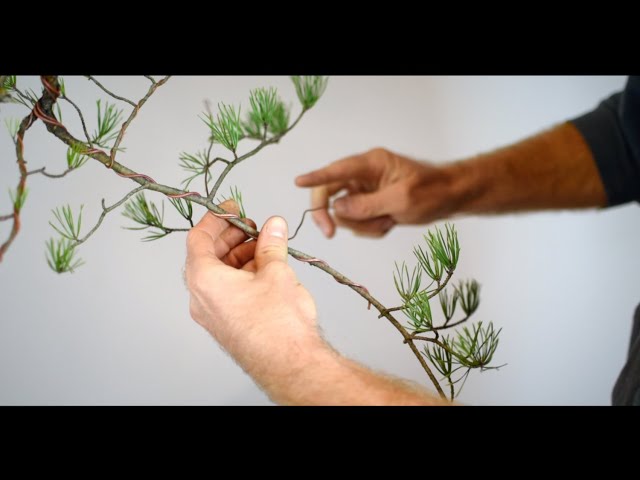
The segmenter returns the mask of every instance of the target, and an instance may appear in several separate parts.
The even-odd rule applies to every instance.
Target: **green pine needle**
[[[7,130],[11,138],[15,141],[19,128],[20,124],[20,120],[16,118],[5,118],[4,122]]]
[[[89,157],[81,153],[80,149],[85,147],[81,144],[76,144],[68,148],[66,154],[67,164],[69,169],[76,169],[82,166],[88,161]]]
[[[222,103],[219,106],[219,110],[215,120],[209,112],[201,118],[210,129],[213,141],[221,144],[226,148],[235,154],[239,141],[243,138],[244,134],[240,117],[240,108],[236,111],[235,106]]]
[[[268,89],[264,88],[259,88],[255,89],[250,92],[250,98],[251,112],[253,115],[262,125],[267,126],[272,120],[278,103],[277,92],[275,88],[272,87]]]
[[[194,155],[186,152],[182,152],[179,157],[179,166],[190,174],[190,175],[180,183],[187,189],[191,182],[198,177],[206,173],[208,166],[207,150],[205,150],[198,152]]]
[[[239,214],[242,219],[246,218],[246,212],[244,207],[242,195],[241,193],[236,186],[231,188],[231,195],[234,201],[238,204],[239,208]]]
[[[415,267],[411,273],[411,275],[405,261],[399,267],[396,261],[395,265],[396,269],[394,273],[394,282],[397,290],[402,299],[406,302],[416,295],[420,289],[421,283],[421,272],[419,268]]]
[[[305,110],[312,108],[320,98],[326,89],[328,82],[328,77],[324,76],[292,76],[291,78],[294,84],[297,95],[300,102]]]
[[[151,201],[147,201],[143,192],[136,195],[134,199],[125,204],[123,215],[141,226],[139,227],[123,227],[129,230],[138,230],[151,229],[149,235],[142,238],[142,241],[153,241],[164,237],[171,233],[171,229],[166,228],[163,223],[164,215],[164,202],[161,210]]]
[[[147,202],[144,192],[137,194],[134,199],[126,203],[122,215],[143,226],[141,227],[131,227],[126,229],[137,230],[144,229],[150,227],[163,228],[164,207],[161,213],[153,202]]]
[[[456,354],[456,361],[461,365],[468,368],[479,368],[486,369],[493,358],[499,342],[499,335],[502,329],[495,330],[492,322],[487,326],[483,327],[483,322],[479,322],[471,327],[464,327],[457,337],[451,344],[452,349]]]
[[[431,256],[419,246],[415,246],[413,251],[415,256],[418,261],[421,268],[432,280],[439,282],[442,278],[444,270],[443,265],[436,257]]]
[[[424,348],[425,355],[435,367],[438,372],[444,377],[449,378],[453,372],[453,354],[448,350],[443,348],[438,345],[430,343],[427,343]],[[448,346],[448,338],[444,337],[443,336],[442,343]]]
[[[279,100],[276,106],[271,120],[268,125],[268,128],[271,133],[275,135],[281,135],[285,133],[289,127],[290,118],[290,114],[288,109],[283,102]]]
[[[468,315],[473,314],[478,308],[480,299],[479,294],[480,286],[476,280],[469,280],[465,281],[460,281],[458,285],[453,287],[459,299],[462,310]]]
[[[66,89],[64,80],[62,77],[58,77],[58,80],[60,92],[63,97],[66,96]]]
[[[442,231],[436,227],[435,232],[429,231],[424,237],[429,247],[432,260],[440,262],[447,271],[451,272],[456,268],[459,258],[460,248],[455,227],[446,223],[446,238]]]
[[[459,297],[458,291],[454,289],[454,292],[451,296],[445,288],[439,294],[439,298],[441,307],[444,315],[447,322],[450,321],[454,314],[457,304]]]
[[[409,319],[411,328],[415,330],[431,330],[433,327],[433,320],[429,296],[425,291],[414,294],[406,303],[402,311]]]
[[[175,207],[179,214],[193,225],[192,220],[193,214],[193,210],[192,203],[190,200],[182,198],[170,198],[169,200],[174,207]]]
[[[56,241],[52,237],[46,244],[47,248],[46,257],[48,265],[51,269],[59,274],[68,272],[72,273],[85,262],[81,259],[75,257],[75,241],[65,238],[61,238]]]
[[[68,240],[78,241],[80,234],[82,222],[82,214],[83,206],[80,207],[80,211],[76,220],[75,220],[70,205],[65,205],[61,209],[57,208],[52,211],[58,223],[58,226],[51,222],[48,223],[63,237]]]
[[[240,218],[247,218],[242,195],[237,186],[236,186],[230,188],[230,198],[222,195],[220,199],[215,200],[219,203],[232,199],[236,202],[239,207],[239,214]]]
[[[115,104],[112,104],[107,101],[103,110],[101,100],[97,100],[97,119],[98,127],[93,136],[92,143],[104,148],[108,148],[108,144],[117,138],[118,134],[117,127],[122,118],[123,111],[117,109]]]
[[[25,188],[19,195],[18,191],[14,192],[14,191],[10,189],[9,192],[12,203],[14,205],[14,209],[18,210],[18,211],[22,209],[26,201],[28,193],[28,188]]]
[[[7,90],[14,90],[16,86],[16,76],[14,75],[8,75],[4,76],[0,76],[0,88]]]
[[[261,140],[263,139],[263,125],[260,116],[255,112],[251,110],[247,114],[246,120],[242,124],[244,131],[245,137]]]

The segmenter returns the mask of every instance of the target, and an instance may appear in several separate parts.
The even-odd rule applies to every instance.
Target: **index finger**
[[[230,225],[227,221],[214,215],[211,211],[207,211],[200,221],[194,226],[192,230],[197,228],[203,231],[209,235],[214,242]],[[218,206],[231,214],[239,215],[239,207],[235,201],[231,200],[227,200]]]
[[[216,254],[214,241],[209,234],[202,229],[197,227],[195,227],[189,231],[187,237],[187,268],[194,263],[206,262],[211,265],[223,264]]]
[[[216,247],[216,242],[220,238],[221,234],[229,228],[229,224],[226,220],[216,217],[208,211],[203,217],[189,232],[187,236],[187,254],[188,264],[192,259],[203,260],[207,260],[211,263],[222,263]],[[228,212],[237,214],[238,207],[235,202],[228,200],[219,205]]]
[[[298,176],[295,180],[296,185],[300,187],[311,187],[333,182],[342,182],[359,178],[367,178],[371,176],[373,167],[370,163],[366,154],[362,154],[349,157],[336,161],[323,168]]]

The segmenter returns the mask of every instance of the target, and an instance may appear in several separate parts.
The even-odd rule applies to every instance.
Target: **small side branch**
[[[106,200],[102,199],[102,208],[103,210],[96,224],[85,236],[80,239],[77,239],[74,246],[78,246],[83,243],[94,234],[101,225],[106,215],[123,204],[125,202],[132,196],[146,188],[143,184],[142,186],[138,187],[131,191],[127,194],[120,200],[114,204],[109,207],[105,206],[105,201]]]
[[[129,101],[130,104],[134,106],[134,108],[129,117],[122,126],[114,144],[110,152],[110,163],[108,167],[111,168],[115,160],[116,153],[121,142],[128,127],[135,117],[140,109],[153,94],[157,88],[161,86],[169,80],[170,76],[167,76],[162,79],[152,84],[146,95],[136,104]]]
[[[59,174],[52,174],[45,171],[46,167],[43,167],[38,169],[27,172],[27,176],[37,174],[41,174],[47,177],[52,178],[61,178],[65,176],[69,173],[75,169],[73,169],[69,168],[63,172]]]
[[[106,93],[112,97],[116,99],[124,102],[129,104],[135,108],[136,104],[130,100],[124,97],[119,96],[115,94],[102,85],[99,81],[92,76],[85,76],[87,79],[93,82],[101,89]]]
[[[456,269],[452,269],[448,271],[444,281],[441,284],[439,283],[437,288],[434,291],[430,292],[427,298],[430,299],[434,298],[437,295],[446,287],[452,277],[455,270]]]
[[[81,110],[80,109],[72,100],[65,95],[62,95],[61,98],[69,103],[74,107],[80,118],[83,129],[84,134],[88,144],[91,147],[93,147],[92,141],[87,129],[84,117]]]
[[[283,132],[268,139],[266,139],[266,132],[265,136],[258,146],[257,146],[252,150],[228,163],[208,195],[207,200],[211,202],[215,199],[216,194],[226,177],[236,165],[249,158],[255,155],[265,147],[278,142],[290,131],[297,125],[307,110],[302,108],[302,110],[294,122]]]
[[[318,207],[314,208],[306,209],[303,213],[300,221],[293,235],[288,238],[288,242],[294,239],[297,235],[303,224],[305,220],[307,213],[327,208],[325,207]]]

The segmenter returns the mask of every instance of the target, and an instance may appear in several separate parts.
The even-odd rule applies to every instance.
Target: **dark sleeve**
[[[605,100],[594,110],[571,121],[578,129],[591,149],[606,191],[609,207],[633,201],[640,201],[640,76],[630,76],[623,92],[615,94]]]

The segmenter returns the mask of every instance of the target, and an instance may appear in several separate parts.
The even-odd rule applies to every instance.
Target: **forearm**
[[[302,349],[298,359],[281,368],[274,366],[249,372],[275,403],[286,405],[381,405],[446,405],[450,403],[435,396],[421,387],[410,382],[374,372],[359,364],[343,357],[320,339]]]
[[[510,146],[444,167],[452,178],[451,187],[457,213],[468,214],[486,214],[551,209],[569,209],[607,206],[607,197],[591,151],[582,136],[573,124],[565,123]]]

